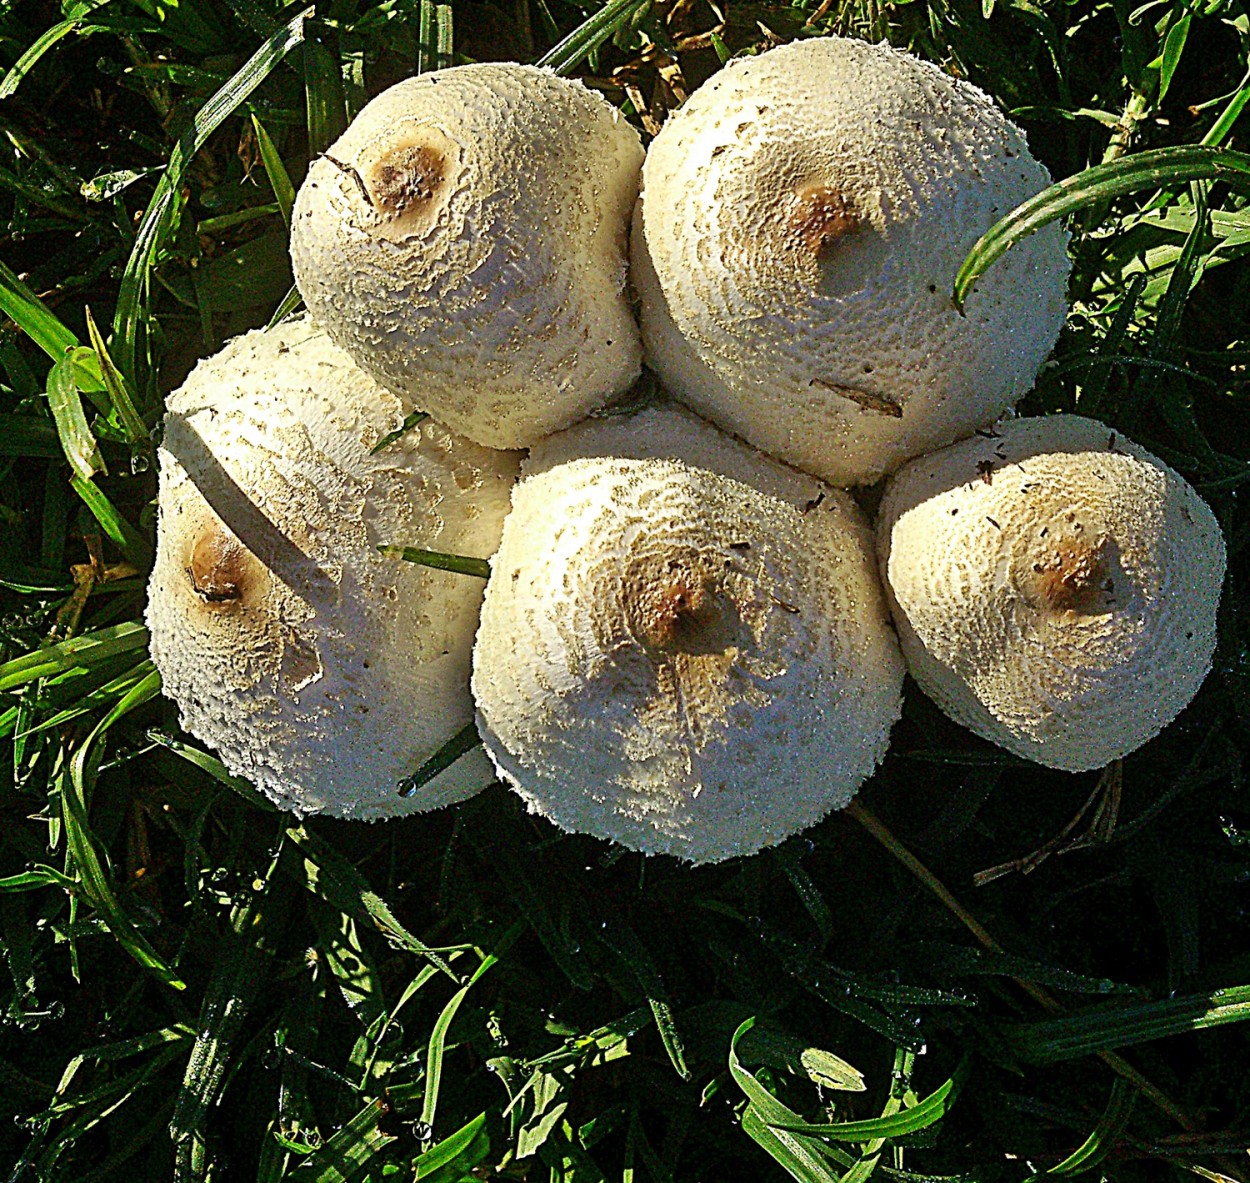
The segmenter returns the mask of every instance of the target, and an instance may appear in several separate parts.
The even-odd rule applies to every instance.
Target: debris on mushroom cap
[[[301,813],[372,819],[443,806],[491,784],[494,775],[481,752],[467,753],[410,798],[401,797],[398,785],[474,717],[468,685],[472,640],[483,589],[481,581],[384,557],[377,546],[396,543],[487,556],[496,547],[519,457],[475,446],[428,419],[373,456],[369,451],[400,418],[400,405],[305,319],[247,334],[199,365],[169,401],[161,450],[157,553],[147,611],[152,656],[186,729],[215,749],[231,772],[251,779],[276,802]]]
[[[846,804],[884,756],[890,728],[900,713],[903,668],[876,575],[868,526],[848,495],[773,463],[676,407],[651,407],[626,418],[594,418],[537,446],[525,467],[492,569],[474,656],[473,687],[480,733],[501,774],[535,810],[565,829],[615,840],[631,848],[703,863],[751,853],[782,840]]]
[[[1040,764],[1073,771],[1097,768],[1134,750],[1161,731],[1193,698],[1211,665],[1225,558],[1223,536],[1211,510],[1187,482],[1153,455],[1097,421],[1070,415],[1012,421],[908,465],[892,478],[881,506],[878,529],[879,557],[907,665],[919,685],[948,715],[983,737]]]
[[[581,84],[536,67],[498,63],[456,67],[405,80],[370,101],[340,139],[313,163],[296,199],[290,248],[299,290],[314,317],[361,367],[408,402],[468,437],[493,448],[523,447],[573,422],[631,385],[639,373],[641,346],[626,294],[628,220],[636,195],[643,152],[638,134],[605,99]]]
[[[1047,171],[1030,156],[1023,134],[976,88],[889,46],[820,36],[729,64],[672,115],[648,151],[631,242],[632,280],[639,294],[646,359],[673,395],[751,444],[837,485],[870,483],[914,456],[941,446],[998,417],[1029,390],[1065,319],[1066,235],[1052,223],[1019,244],[980,280],[962,316],[950,298],[957,269],[978,237],[1020,202],[1050,184]]]

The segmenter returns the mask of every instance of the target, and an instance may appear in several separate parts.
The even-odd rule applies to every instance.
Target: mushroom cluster
[[[637,133],[595,91],[536,67],[497,63],[435,71],[384,91],[311,167],[295,202],[291,247],[297,283],[311,317],[243,337],[197,369],[170,401],[161,460],[160,525],[149,615],[153,656],[186,727],[287,808],[369,819],[458,800],[498,775],[556,825],[697,863],[756,852],[846,805],[883,758],[901,707],[904,668],[953,718],[1014,751],[1058,768],[1093,768],[1144,743],[1185,706],[1210,666],[1224,558],[1220,530],[1200,497],[1160,460],[1094,422],[1070,416],[996,423],[1029,390],[1065,319],[1066,237],[1053,225],[1033,235],[979,282],[961,315],[948,296],[955,271],[974,240],[1050,180],[1019,132],[981,91],[891,47],[821,36],[730,64],[673,113],[645,156]],[[845,489],[892,474],[875,530]],[[670,395],[614,408],[646,362]],[[489,582],[393,556],[447,564],[447,553],[476,557]],[[400,790],[422,764],[442,770],[413,797]],[[453,759],[473,718],[485,747]]]

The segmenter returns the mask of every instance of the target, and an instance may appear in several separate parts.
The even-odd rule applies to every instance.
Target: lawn
[[[1250,732],[1245,490],[1250,474],[1250,154],[1250,12],[1241,0],[887,0],[516,2],[196,0],[18,0],[0,7],[0,727],[6,772],[0,798],[1,1167],[7,1180],[519,1181],[922,1180],[1250,1180],[1250,803],[1242,767]],[[1230,551],[1214,668],[1192,706],[1148,746],[1099,772],[1061,773],[1019,760],[952,724],[910,683],[889,756],[849,810],[762,854],[697,869],[555,830],[500,786],[442,812],[371,825],[282,814],[184,732],[147,655],[143,607],[155,527],[154,441],[164,396],[229,338],[297,308],[286,244],[293,189],[368,97],[411,73],[485,59],[543,61],[596,87],[650,138],[671,109],[733,56],[827,32],[895,43],[984,88],[1017,121],[1057,182],[1034,219],[1063,218],[1071,234],[1070,317],[1023,411],[1090,414],[1150,449],[1185,476],[1216,511]],[[1006,223],[961,281],[1034,222]]]

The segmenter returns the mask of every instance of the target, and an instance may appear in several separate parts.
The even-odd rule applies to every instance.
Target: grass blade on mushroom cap
[[[1196,145],[1160,148],[1141,152],[1093,167],[1057,183],[1017,207],[984,234],[972,248],[956,276],[952,298],[961,310],[978,280],[1010,247],[1048,224],[1077,211],[1142,190],[1203,180],[1226,182],[1235,187],[1250,190],[1250,154],[1222,148]]]

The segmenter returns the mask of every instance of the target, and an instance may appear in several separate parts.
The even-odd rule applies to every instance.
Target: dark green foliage
[[[574,4],[564,0],[336,0],[306,8],[263,0],[26,0],[0,8],[0,311],[0,692],[6,775],[0,793],[0,1084],[13,1120],[0,1124],[0,1167],[11,1180],[563,1180],[950,1180],[1248,1178],[1250,807],[1242,772],[1250,725],[1245,483],[1250,474],[1250,207],[1244,195],[1250,21],[1243,1],[872,0]],[[854,809],[763,855],[697,871],[554,831],[499,787],[450,811],[372,826],[315,819],[296,825],[181,733],[147,656],[141,608],[153,528],[152,437],[164,394],[225,338],[296,308],[285,244],[292,197],[305,168],[372,94],[411,72],[488,57],[539,60],[585,77],[642,122],[739,53],[829,31],[890,38],[986,88],[1016,115],[1061,187],[988,238],[957,290],[1040,218],[1066,217],[1075,261],[1068,327],[1026,410],[1092,413],[1167,458],[1215,507],[1231,549],[1215,672],[1182,719],[1102,781],[1034,768],[969,736],[912,692],[889,757]],[[487,574],[485,564],[409,550],[395,538],[396,556]],[[1097,815],[1055,841],[1087,798]]]

